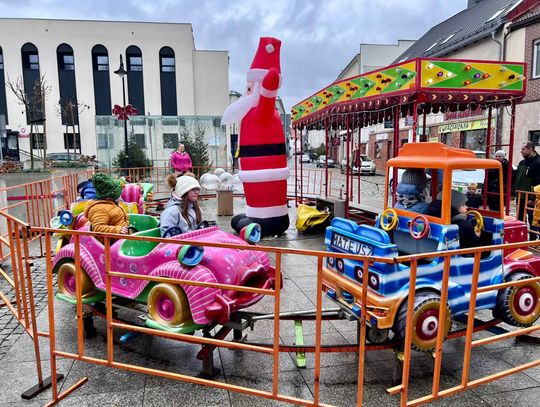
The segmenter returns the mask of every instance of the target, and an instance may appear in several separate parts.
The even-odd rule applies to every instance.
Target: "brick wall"
[[[523,101],[526,103],[540,100],[540,78],[532,79],[533,63],[533,44],[535,40],[540,40],[540,22],[538,22],[526,27],[525,42],[525,61],[527,64],[527,75],[526,77],[528,81],[527,86],[527,93]]]

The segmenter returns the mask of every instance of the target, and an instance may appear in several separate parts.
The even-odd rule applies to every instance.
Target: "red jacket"
[[[188,153],[186,152],[181,153],[176,150],[171,154],[170,163],[172,168],[176,171],[183,172],[188,170],[192,168],[192,161]]]

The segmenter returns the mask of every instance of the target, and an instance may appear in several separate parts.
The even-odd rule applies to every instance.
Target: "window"
[[[35,133],[33,134],[32,147],[34,149],[42,149],[46,148],[46,145],[43,133]]]
[[[108,134],[98,134],[97,137],[97,148],[100,149],[113,149],[114,147],[114,138],[109,136]]]
[[[68,70],[74,70],[74,59],[73,55],[63,55],[63,69]]]
[[[3,56],[0,52],[0,69],[4,69],[3,58]]]
[[[97,70],[102,71],[108,71],[109,67],[108,56],[100,56],[98,55],[96,59],[97,59]]]
[[[162,72],[175,72],[175,58],[173,57],[161,57],[161,68]]]
[[[74,140],[73,135],[73,133],[64,133],[64,148],[67,149],[73,149],[76,147],[76,149],[80,151],[81,146],[80,139],[80,135],[79,133],[75,133],[76,144],[72,141]]]
[[[39,70],[39,59],[38,54],[28,54],[27,57],[27,69],[35,70]]]
[[[169,133],[169,134],[164,133],[163,136],[163,148],[168,148],[175,149],[178,145],[178,134],[173,133]]]
[[[74,64],[74,55],[72,47],[67,44],[63,43],[57,47],[57,61],[59,70],[70,71],[75,71]]]
[[[142,57],[138,56],[130,56],[129,59],[129,70],[132,71],[142,71]]]
[[[536,145],[540,145],[540,130],[532,130],[534,131],[529,131],[528,140],[535,144]]]
[[[438,45],[438,41],[434,42],[429,48],[428,47],[424,53],[427,53],[428,52],[436,46]]]
[[[134,134],[134,138],[135,142],[138,147],[143,149],[146,148],[145,139],[145,134],[143,133],[137,133],[139,134]]]
[[[540,78],[540,39],[538,39],[534,41],[533,50],[533,61],[532,74],[532,78]]]

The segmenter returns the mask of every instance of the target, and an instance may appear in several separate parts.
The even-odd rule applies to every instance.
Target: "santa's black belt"
[[[252,145],[240,146],[239,149],[238,157],[258,157],[262,156],[285,155],[286,153],[286,147],[285,143],[278,143],[274,144],[268,144]]]

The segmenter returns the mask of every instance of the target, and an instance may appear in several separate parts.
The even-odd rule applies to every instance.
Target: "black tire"
[[[419,351],[430,351],[435,348],[437,338],[438,324],[438,315],[440,304],[440,296],[432,292],[419,292],[415,297],[412,322],[414,326],[412,337],[412,348]],[[402,341],[405,340],[407,312],[407,301],[404,301],[400,307],[396,317],[393,330],[398,340]],[[451,311],[448,305],[446,305],[447,310],[446,315],[444,338],[448,336],[452,322],[451,315]]]
[[[497,318],[508,324],[519,327],[525,327],[530,326],[540,317],[540,283],[536,282],[519,286],[520,287],[512,286],[499,290],[497,297],[497,302],[493,314]],[[509,282],[518,281],[532,278],[528,273],[520,271],[506,277],[504,281]]]

